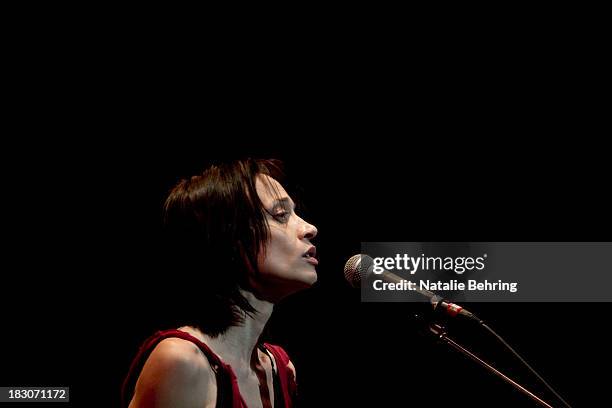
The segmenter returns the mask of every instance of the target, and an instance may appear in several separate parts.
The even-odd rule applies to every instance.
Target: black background
[[[195,51],[178,40],[137,30],[106,45],[108,30],[82,41],[81,30],[65,30],[56,36],[19,32],[26,45],[16,45],[9,107],[5,110],[8,137],[1,150],[4,216],[0,385],[70,386],[73,406],[117,406],[120,384],[139,345],[166,320],[164,304],[180,300],[180,293],[164,293],[161,283],[173,274],[162,261],[161,205],[168,189],[181,177],[190,176],[215,161],[249,156],[282,159],[305,204],[304,217],[318,226],[319,283],[278,305],[270,325],[269,339],[286,347],[297,367],[301,406],[427,406],[438,403],[459,406],[535,406],[529,400],[461,355],[420,334],[411,304],[363,304],[342,278],[343,264],[366,241],[610,241],[607,151],[599,137],[610,133],[601,99],[606,69],[597,49],[562,38],[520,48],[507,39],[471,47],[447,37],[418,56],[364,41],[350,52],[341,41],[324,50],[313,44],[303,49],[264,47],[248,38],[231,48],[215,42]],[[487,304],[467,305],[507,339],[575,407],[603,400],[609,350],[606,331],[612,306],[601,303]],[[471,326],[455,322],[450,327],[455,336],[552,403],[553,398],[490,338]]]
[[[161,204],[168,189],[178,180],[216,161],[246,156],[283,158],[293,191],[303,201],[303,216],[318,226],[319,281],[315,287],[279,304],[270,324],[269,339],[285,346],[298,368],[302,406],[322,406],[332,400],[351,406],[425,405],[428,400],[464,406],[531,406],[527,399],[462,356],[422,334],[412,315],[419,310],[412,304],[360,304],[359,295],[343,281],[342,271],[345,260],[359,251],[360,241],[408,241],[601,240],[610,222],[600,177],[589,177],[583,169],[565,165],[567,160],[543,160],[561,144],[557,141],[538,151],[514,138],[505,141],[517,155],[501,158],[500,138],[485,138],[471,150],[465,141],[412,136],[408,128],[403,136],[386,140],[372,132],[335,142],[346,147],[331,149],[332,134],[322,140],[302,132],[260,132],[245,143],[235,139],[224,145],[217,143],[226,136],[205,131],[199,140],[182,141],[169,136],[129,146],[120,142],[79,145],[52,142],[21,147],[22,167],[10,177],[9,200],[19,211],[6,214],[12,239],[4,244],[7,258],[3,301],[4,320],[2,384],[22,385],[69,385],[74,404],[94,402],[117,405],[120,383],[139,344],[165,322],[164,304],[180,300],[180,293],[164,293],[162,279],[171,279],[171,272],[164,263],[160,220]],[[467,305],[500,333],[572,403],[579,407],[590,400],[589,393],[602,393],[604,361],[609,355],[604,332],[610,305],[593,303],[479,304]],[[488,336],[467,323],[450,322],[453,335],[552,402],[553,398]],[[573,154],[593,152],[593,173],[600,169],[595,151],[578,149]],[[172,133],[169,125],[158,136]]]

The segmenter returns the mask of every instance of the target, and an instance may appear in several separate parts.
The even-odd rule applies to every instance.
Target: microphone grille
[[[358,254],[351,257],[346,263],[344,268],[344,272],[345,278],[352,287],[358,288],[361,286],[361,282],[368,276],[368,272],[371,268],[373,261],[371,257],[367,255],[362,254]]]

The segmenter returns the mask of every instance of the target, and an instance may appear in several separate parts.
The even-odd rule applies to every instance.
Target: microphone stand
[[[435,335],[440,340],[456,350],[467,356],[481,365],[489,371],[502,379],[544,407],[553,408],[552,406],[501,372],[471,352],[448,336],[444,327],[438,324],[431,324],[429,327],[431,333]]]

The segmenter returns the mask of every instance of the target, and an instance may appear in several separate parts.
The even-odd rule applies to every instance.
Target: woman
[[[176,259],[192,280],[184,287],[189,311],[198,313],[188,324],[178,329],[157,333],[143,345],[123,385],[123,404],[132,408],[143,407],[292,407],[295,394],[295,368],[282,348],[261,342],[260,337],[276,303],[284,297],[312,285],[316,280],[316,250],[311,241],[317,234],[317,229],[296,215],[294,202],[279,182],[281,175],[277,161],[247,160],[209,168],[202,174],[180,182],[171,192],[165,203],[165,223],[178,243]],[[189,286],[198,286],[197,296],[189,292]]]

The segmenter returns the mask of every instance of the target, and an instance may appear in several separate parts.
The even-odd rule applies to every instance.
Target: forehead
[[[287,193],[281,184],[273,178],[263,174],[259,174],[256,179],[256,190],[258,195],[264,206],[271,206],[275,200],[282,198],[288,197]]]

